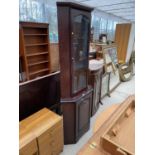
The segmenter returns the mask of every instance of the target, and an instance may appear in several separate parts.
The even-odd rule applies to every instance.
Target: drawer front
[[[19,150],[19,155],[40,155],[38,153],[38,149],[36,140],[34,140]]]
[[[56,124],[56,125],[52,127],[40,136],[38,138],[39,151],[40,155],[56,155],[60,153],[60,150],[62,150],[63,144],[63,128],[62,123],[63,123],[61,120],[60,122]]]

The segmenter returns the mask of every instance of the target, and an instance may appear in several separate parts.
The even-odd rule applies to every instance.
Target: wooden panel
[[[121,45],[120,41],[121,35],[121,26],[122,25],[118,24],[116,26],[115,39],[116,44],[117,42],[117,52],[118,62],[121,58],[120,56],[121,54]]]
[[[37,79],[34,79],[30,81],[20,84],[19,89],[19,119],[21,120],[36,112],[44,107],[46,107],[50,108],[60,114],[60,72],[56,72],[58,73],[53,73],[44,77],[41,77]]]
[[[116,44],[117,42],[118,48],[118,61],[121,62],[125,62],[127,53],[128,43],[130,34],[131,24],[118,24],[116,25],[115,40]]]
[[[19,155],[38,155],[38,149],[36,139],[33,140],[33,141],[29,143],[25,146],[19,150]]]
[[[48,46],[30,46],[26,47],[26,55],[31,54],[39,53],[44,52],[48,52]]]
[[[51,70],[52,72],[60,70],[59,57],[59,44],[57,43],[50,43],[50,54],[51,66]]]
[[[53,153],[54,154],[58,154],[62,151],[63,145],[63,133],[62,129],[63,131],[62,125],[63,125],[62,121],[61,121],[41,135],[41,136],[38,137],[39,153],[41,155],[48,155]]]
[[[122,53],[121,57],[122,57],[123,62],[125,62],[127,53],[129,38],[130,34],[131,24],[124,24],[123,27],[124,25],[123,38],[122,50],[121,54]]]
[[[78,129],[80,133],[86,125],[87,127],[87,123],[88,125],[90,120],[89,117],[90,119],[90,103],[89,98],[85,98],[87,99],[83,99],[81,102],[80,104],[79,102],[78,113],[78,120],[79,122]]]
[[[94,89],[93,94],[93,103],[91,107],[91,116],[93,116],[95,114],[99,107],[99,104],[101,100],[101,94],[102,78],[102,68],[96,71],[90,71],[89,75],[88,82],[93,88]]]
[[[107,134],[108,132],[113,130],[114,124],[115,126],[118,122],[118,117],[119,119],[119,124],[121,120],[124,120],[122,116],[124,116],[127,118],[129,118],[129,116],[132,116],[132,112],[127,110],[131,107],[130,106],[134,108],[135,100],[134,96],[129,96],[122,104],[121,103],[106,121],[104,121],[104,122],[98,130],[89,140],[85,146],[80,150],[79,155],[85,155],[85,152],[88,148],[89,147],[93,145],[95,148],[101,151],[109,151],[110,155],[126,155],[135,154],[131,151],[130,151],[122,146],[118,144],[114,143],[116,142],[111,143],[112,140],[111,140]],[[112,145],[110,146],[109,147],[109,142]],[[134,128],[133,124],[130,125]],[[121,127],[122,123],[121,125],[120,123],[120,129]],[[131,145],[133,144],[129,144],[127,145]],[[126,139],[125,137],[124,140]],[[131,142],[130,140],[129,143]],[[119,148],[121,149],[116,149]],[[127,134],[126,132],[125,134]],[[104,155],[104,153],[102,154]],[[122,130],[123,132],[123,129]],[[114,152],[111,152],[112,151]]]
[[[48,33],[46,28],[39,29],[38,27],[37,30],[35,26],[34,28],[32,27],[25,27],[24,30],[23,30],[25,35],[33,35],[33,34],[37,35],[35,34],[39,35],[43,35],[43,34],[47,35]]]
[[[43,35],[27,35],[25,36],[24,37],[26,46],[27,45],[32,44],[36,44],[39,43],[37,44],[42,43],[48,43],[48,39],[46,35],[45,36]]]
[[[88,144],[86,149],[82,149],[76,154],[79,155],[111,155],[111,154],[106,152],[106,151],[98,149],[97,147],[96,149],[96,146],[92,144],[89,145]]]
[[[62,106],[63,115],[64,121],[64,143],[67,144],[71,144],[76,143],[83,134],[87,131],[88,131],[90,125],[90,121],[91,109],[90,109],[92,102],[92,88],[89,88],[88,90],[77,96],[76,97],[64,100],[61,100]]]
[[[63,121],[62,117],[47,109],[48,108],[43,108],[43,109],[39,111],[25,119],[20,122],[20,129],[24,129],[30,131],[37,139],[38,144],[39,155],[50,155],[48,154],[58,155],[63,149]],[[28,153],[27,155],[29,155]]]
[[[111,106],[104,110],[106,111],[103,112],[99,115],[98,116],[96,119],[95,123],[93,127],[93,133],[95,133],[102,125],[102,124],[106,123],[105,122],[116,109],[117,107],[118,109],[119,104],[115,104]]]

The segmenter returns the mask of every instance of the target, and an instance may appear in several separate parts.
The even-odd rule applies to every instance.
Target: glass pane
[[[24,21],[37,22],[49,23],[49,34],[50,42],[58,42],[58,34],[57,17],[57,13],[56,0],[45,0],[19,0],[19,17],[20,21]]]
[[[86,81],[87,76],[86,73],[87,75],[88,57],[88,37],[89,23],[89,19],[86,17],[82,15],[77,15],[79,16],[75,16],[73,20],[72,31],[72,49],[73,53],[71,54],[73,55],[72,62],[73,71],[72,92],[75,93],[85,88],[87,84],[87,79]]]

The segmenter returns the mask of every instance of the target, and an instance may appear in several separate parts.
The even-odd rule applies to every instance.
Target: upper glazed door
[[[87,88],[87,84],[88,80],[87,79],[88,74],[88,61],[89,45],[88,47],[89,40],[90,22],[90,14],[84,11],[77,10],[75,9],[71,9],[71,59],[72,65],[71,63],[72,77],[72,94],[75,94],[84,89]]]

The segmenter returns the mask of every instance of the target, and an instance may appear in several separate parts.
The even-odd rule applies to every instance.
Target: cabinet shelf
[[[48,54],[48,52],[39,52],[37,53],[29,54],[25,55],[28,57],[35,56]]]
[[[27,80],[29,80],[37,78],[39,75],[40,77],[49,74],[51,69],[49,53],[50,48],[49,37],[49,25],[46,23],[42,23],[24,22],[20,22],[20,27],[19,25],[20,31],[20,40],[20,46],[19,48],[22,54],[23,58],[23,68],[25,73],[26,79]]]
[[[48,63],[50,61],[45,60],[47,61],[42,61],[34,63],[31,63],[27,65],[30,67],[36,65],[43,64],[44,63]]]
[[[36,74],[48,71],[50,70],[47,68],[46,69],[42,69],[34,72],[29,73],[30,76],[32,76]]]
[[[24,34],[24,36],[47,36],[49,34]]]
[[[24,45],[27,47],[32,46],[37,46],[48,45],[48,43],[38,43],[34,44],[28,44]]]

